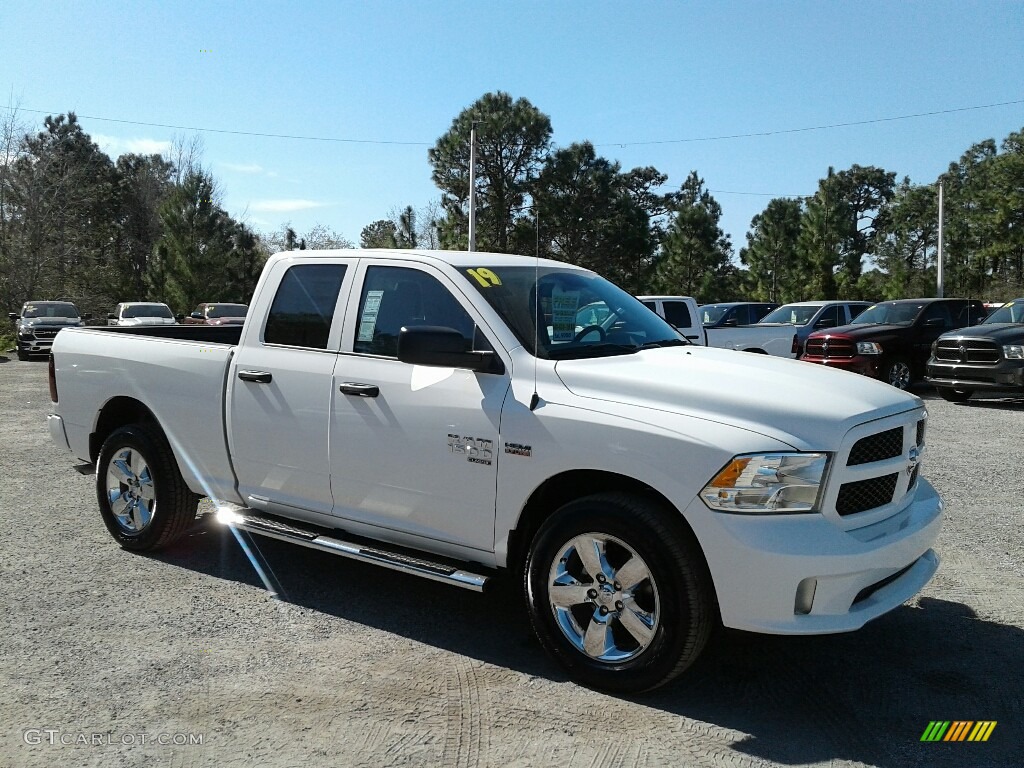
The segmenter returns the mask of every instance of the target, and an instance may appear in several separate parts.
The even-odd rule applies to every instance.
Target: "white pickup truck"
[[[764,633],[811,634],[852,631],[916,595],[935,573],[942,503],[919,471],[927,422],[922,400],[877,381],[792,361],[689,345],[672,327],[625,292],[589,271],[557,262],[494,254],[417,251],[334,250],[281,252],[267,261],[243,327],[87,328],[64,330],[55,340],[50,365],[52,439],[95,468],[100,514],[112,537],[125,549],[144,552],[171,544],[192,526],[201,495],[214,501],[219,523],[479,591],[501,569],[521,580],[530,619],[539,641],[578,681],[607,691],[634,692],[657,687],[678,675],[698,657],[716,624]],[[600,319],[582,326],[580,308]]]

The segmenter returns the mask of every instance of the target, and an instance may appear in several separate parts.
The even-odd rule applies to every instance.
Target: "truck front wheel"
[[[710,576],[696,542],[684,525],[658,506],[630,496],[612,493],[595,495],[566,504],[544,523],[534,539],[526,561],[524,583],[531,623],[542,645],[577,680],[587,686],[618,693],[637,693],[655,688],[672,680],[694,662],[706,644],[717,615]]]
[[[109,532],[122,547],[134,551],[149,551],[166,547],[182,535],[195,518],[199,498],[185,485],[170,447],[162,433],[152,426],[139,424],[120,427],[109,436],[101,448],[96,472],[98,501],[102,518]]]

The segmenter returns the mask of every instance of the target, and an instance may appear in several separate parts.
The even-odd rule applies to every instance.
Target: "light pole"
[[[475,181],[476,148],[475,133],[475,127],[478,121],[471,121],[470,149],[469,174],[469,218],[468,251],[475,252],[476,220]]]
[[[943,182],[940,177],[938,184],[938,206],[937,259],[937,297],[942,298],[944,294],[944,276],[943,235],[944,217]]]

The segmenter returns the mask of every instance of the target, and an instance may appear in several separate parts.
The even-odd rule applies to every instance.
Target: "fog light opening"
[[[804,578],[798,585],[796,592],[794,611],[796,615],[806,615],[811,612],[817,584],[816,578]]]

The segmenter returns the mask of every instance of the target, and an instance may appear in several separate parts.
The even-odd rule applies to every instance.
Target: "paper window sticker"
[[[376,322],[384,292],[383,290],[367,291],[357,337],[357,341],[362,342],[371,342],[373,338]]]
[[[553,342],[571,341],[575,338],[576,330],[576,318],[579,302],[579,291],[562,292],[556,287],[551,296],[552,318],[552,329],[551,338]]]

